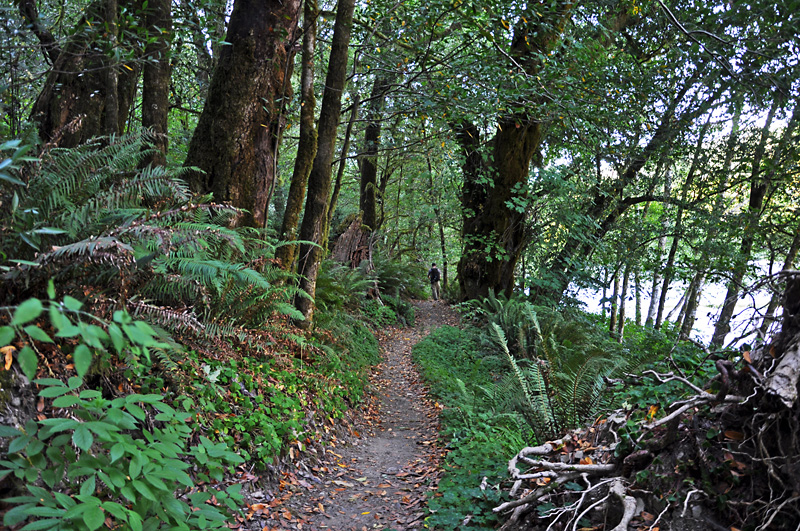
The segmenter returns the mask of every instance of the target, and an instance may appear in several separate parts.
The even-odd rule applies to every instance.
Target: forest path
[[[346,531],[401,530],[422,529],[427,491],[436,487],[442,450],[436,446],[438,434],[438,408],[427,396],[427,390],[411,358],[412,347],[438,326],[459,324],[457,314],[443,301],[415,301],[416,326],[412,328],[389,328],[377,334],[381,347],[383,359],[370,379],[372,397],[360,410],[352,430],[354,437],[349,445],[329,448],[320,465],[312,469],[315,475],[311,481],[301,481],[302,485],[283,506],[289,513],[275,523],[280,527],[267,526],[263,529],[271,531],[288,529]]]

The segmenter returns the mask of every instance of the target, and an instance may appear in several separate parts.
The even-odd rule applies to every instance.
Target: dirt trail
[[[328,448],[321,465],[312,468],[313,474],[302,482],[283,506],[288,512],[279,527],[265,526],[266,531],[290,529],[345,531],[421,529],[425,514],[426,492],[435,487],[438,480],[438,461],[443,451],[437,447],[438,407],[427,398],[426,389],[411,360],[411,348],[434,328],[447,324],[457,325],[457,315],[443,302],[416,301],[416,326],[412,329],[388,329],[379,335],[384,360],[371,378],[373,402],[363,407],[353,428],[354,437],[351,444]]]

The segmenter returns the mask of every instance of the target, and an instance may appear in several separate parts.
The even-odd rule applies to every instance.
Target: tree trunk
[[[118,75],[116,62],[113,55],[105,57],[107,64],[105,69],[106,75],[105,106],[104,133],[109,136],[118,134],[121,130],[119,120]],[[118,44],[118,9],[117,0],[106,0],[105,12],[106,34],[110,50],[115,51]]]
[[[40,137],[51,146],[74,147],[109,131],[118,132],[123,131],[134,97],[139,68],[137,60],[120,65],[111,59],[113,52],[105,30],[106,25],[117,26],[119,32],[126,31],[111,20],[107,20],[108,16],[117,16],[118,9],[135,10],[135,0],[122,0],[116,10],[106,0],[97,0],[88,6],[75,31],[60,50],[51,42],[46,32],[36,33],[49,58],[57,56],[31,111],[31,118],[37,125]],[[30,0],[24,0],[20,5],[20,13],[32,24],[41,26],[35,6]],[[116,90],[113,94],[109,92],[116,83]],[[112,74],[110,69],[118,69]]]
[[[617,268],[614,274],[613,285],[613,291],[611,303],[611,310],[609,324],[610,337],[614,337],[616,332],[617,326],[619,291],[620,287],[619,276],[620,272],[618,268]]]
[[[766,338],[770,327],[775,321],[775,312],[780,303],[780,295],[774,292],[770,300],[761,325],[759,329],[762,338]],[[800,249],[800,225],[795,229],[795,234],[787,254],[782,268],[782,272],[786,272],[794,269],[797,256]]]
[[[146,58],[143,69],[142,102],[142,126],[153,133],[153,142],[156,152],[149,156],[141,164],[166,165],[166,156],[168,148],[168,122],[170,77],[171,73],[169,56],[170,52],[169,40],[172,29],[171,0],[148,0],[145,22],[148,33],[148,43],[145,49]]]
[[[624,272],[622,287],[620,292],[619,309],[619,314],[617,326],[617,337],[621,343],[624,331],[626,316],[626,301],[630,278],[630,265],[626,264]]]
[[[360,95],[355,94],[353,98],[351,113],[346,129],[342,145],[341,154],[328,210],[327,220],[326,224],[330,227],[338,202],[341,190],[344,174],[346,168],[351,141],[353,128],[359,114],[360,99]]]
[[[223,49],[213,75],[206,103],[190,143],[185,165],[202,170],[190,173],[186,178],[194,192],[213,193],[216,201],[227,202],[247,211],[240,224],[259,227],[265,226],[268,214],[268,203],[276,176],[276,154],[285,122],[282,110],[285,102],[291,95],[290,79],[296,51],[294,46],[301,0],[235,0]]]
[[[514,207],[515,203],[527,204],[527,180],[532,159],[539,151],[543,136],[543,121],[524,113],[505,115],[498,120],[498,130],[489,146],[489,153],[481,153],[478,128],[473,124],[457,124],[456,136],[465,155],[464,176],[461,199],[463,222],[462,232],[464,248],[458,266],[458,274],[461,300],[487,297],[490,290],[510,296],[514,287],[514,269],[525,244],[526,211]],[[541,69],[541,59],[554,49],[574,7],[573,2],[555,2],[545,18],[541,20],[533,16],[529,19],[523,17],[514,30],[509,56],[531,76],[535,76]],[[482,155],[488,155],[488,164],[479,163]]]
[[[360,160],[360,183],[359,206],[362,216],[362,223],[371,230],[375,230],[377,221],[376,208],[377,174],[377,162],[380,144],[382,114],[385,103],[385,96],[390,84],[387,75],[380,73],[375,76],[369,102],[367,108],[367,123],[364,135],[364,145]]]
[[[641,288],[639,267],[638,264],[635,266],[634,273],[635,305],[635,321],[637,326],[642,326],[642,307]]]
[[[701,155],[704,151],[704,147],[703,143],[711,120],[711,113],[708,117],[699,133],[692,161],[681,191],[681,202],[677,208],[674,232],[667,259],[663,272],[663,280],[655,323],[655,328],[660,328],[663,320],[664,309],[670,284],[674,275],[675,260],[683,228],[683,220],[684,206],[687,202],[689,190],[693,187],[694,178],[699,166]]]
[[[684,340],[689,338],[693,329],[697,310],[705,276],[705,271],[697,271],[689,285],[687,296],[686,306],[679,336],[679,338]]]
[[[780,105],[780,100],[776,96],[761,133],[761,137],[753,156],[751,176],[751,186],[744,230],[737,258],[735,262],[720,315],[716,323],[710,346],[712,349],[719,348],[723,345],[725,338],[730,331],[730,324],[735,308],[748,262],[749,262],[765,199],[770,183],[770,177],[774,172],[775,165],[779,164],[782,152],[793,132],[794,127],[797,121],[797,109],[788,125],[772,159],[772,169],[767,176],[763,176],[764,170],[762,162],[770,132],[769,128]]]
[[[308,329],[312,324],[317,276],[328,232],[327,221],[328,201],[330,196],[332,163],[341,111],[341,97],[345,86],[349,44],[352,25],[355,0],[340,0],[338,4],[324,93],[319,121],[319,136],[318,149],[309,178],[309,187],[302,224],[300,230],[300,239],[309,242],[301,244],[298,271],[301,276],[300,288],[312,298],[295,297],[295,306],[303,315],[305,319],[297,324]]]
[[[316,153],[318,140],[315,119],[316,100],[314,90],[314,54],[316,46],[316,20],[318,8],[316,0],[304,0],[301,81],[301,103],[298,148],[280,231],[280,239],[284,244],[276,250],[275,257],[279,260],[283,269],[291,270],[296,258],[297,243],[286,243],[296,240],[299,217],[305,197],[308,180]]]
[[[666,245],[666,231],[668,220],[665,212],[662,218],[662,233],[658,241],[657,256],[659,263],[655,268],[653,274],[653,281],[649,305],[647,315],[645,322],[645,326],[653,327],[658,305],[661,274],[660,262],[663,256]],[[671,184],[671,168],[668,168],[665,174],[664,195],[665,199],[669,197]]]

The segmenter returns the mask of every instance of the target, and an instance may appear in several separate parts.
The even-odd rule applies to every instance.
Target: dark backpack
[[[430,279],[431,283],[438,282],[440,279],[440,271],[436,268],[431,268],[429,271],[428,275]]]

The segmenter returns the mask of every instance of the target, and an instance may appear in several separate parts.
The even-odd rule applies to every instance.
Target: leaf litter
[[[366,531],[422,529],[427,512],[426,503],[429,492],[436,490],[441,471],[440,465],[446,452],[438,443],[438,404],[428,398],[427,389],[411,358],[411,348],[437,326],[458,324],[457,314],[443,302],[415,301],[416,323],[415,328],[391,328],[375,333],[380,342],[383,359],[370,378],[370,395],[355,413],[354,420],[347,428],[347,437],[333,438],[321,446],[315,464],[282,471],[279,479],[247,495],[248,503],[244,514],[235,528],[264,531],[306,530],[311,531]]]

